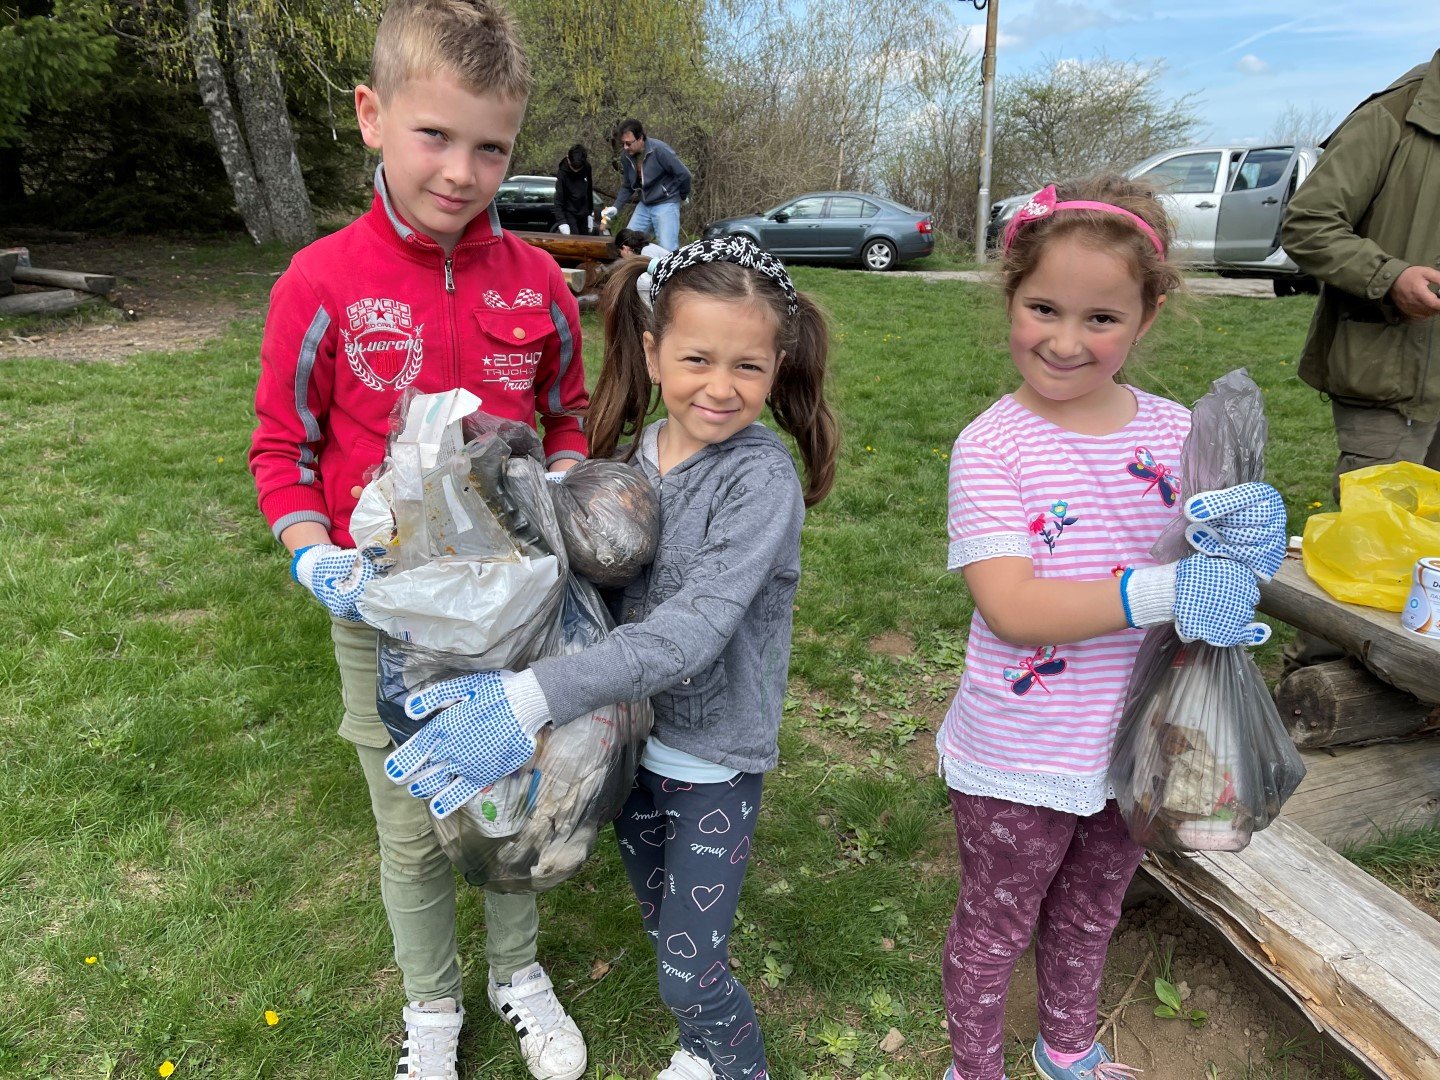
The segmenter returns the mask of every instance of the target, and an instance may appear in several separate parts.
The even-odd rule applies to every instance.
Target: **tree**
[[[1293,102],[1286,104],[1274,122],[1266,138],[1267,142],[1275,144],[1290,144],[1302,146],[1317,146],[1338,126],[1335,112],[1313,101],[1308,108],[1302,108]]]
[[[879,175],[888,195],[905,204],[931,210],[938,231],[951,235],[966,235],[972,231],[979,156],[979,59],[967,47],[966,36],[946,38],[925,51],[917,60],[912,88],[916,106],[905,119],[900,131],[892,137]]]
[[[22,174],[24,155],[20,143],[25,120],[36,109],[60,104],[71,96],[99,90],[114,61],[116,44],[99,13],[79,5],[63,2],[53,5],[47,0],[24,0],[15,8],[0,7],[0,204],[19,208],[26,200]]]
[[[613,192],[618,185],[619,162],[615,128],[627,117],[638,117],[649,132],[669,143],[694,167],[694,143],[700,128],[701,102],[713,84],[704,67],[704,0],[564,0],[511,0],[511,7],[521,27],[536,80],[515,158],[517,168],[549,173],[572,143],[585,144],[593,154],[597,188]],[[607,176],[606,161],[615,168]]]
[[[1061,60],[1048,62],[1048,66],[1001,81],[997,87],[993,191],[1003,195],[1018,194],[1057,179],[1127,168],[1154,153],[1192,140],[1197,126],[1193,95],[1167,99],[1159,87],[1162,65],[1114,61],[1103,55],[1089,61]]]

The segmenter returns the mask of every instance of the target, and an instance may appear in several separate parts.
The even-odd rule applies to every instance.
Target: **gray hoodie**
[[[655,562],[618,598],[617,629],[606,640],[579,653],[542,659],[530,665],[556,723],[564,723],[595,708],[618,701],[652,698],[656,733],[668,746],[746,773],[771,770],[778,761],[777,740],[787,682],[794,596],[799,578],[799,544],[804,515],[803,495],[794,460],[778,436],[757,422],[720,444],[708,445],[661,477],[656,466],[657,422],[645,429],[636,463],[657,488],[661,507],[661,538]]]

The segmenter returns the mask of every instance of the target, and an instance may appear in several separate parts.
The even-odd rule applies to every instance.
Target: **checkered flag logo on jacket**
[[[793,317],[798,313],[798,300],[796,292],[782,262],[773,255],[761,249],[748,237],[736,235],[699,241],[684,246],[653,263],[650,296],[652,303],[656,302],[664,285],[677,271],[702,263],[727,262],[753,269],[774,281],[781,289],[786,297],[788,314]]]

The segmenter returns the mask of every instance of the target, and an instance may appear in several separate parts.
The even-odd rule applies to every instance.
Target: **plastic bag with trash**
[[[602,639],[614,626],[594,585],[572,572],[564,537],[598,515],[609,521],[609,570],[633,575],[653,557],[659,516],[654,494],[644,476],[619,462],[596,462],[597,482],[582,485],[589,501],[557,496],[562,486],[546,478],[540,441],[530,426],[477,412],[478,400],[463,390],[434,395],[406,394],[397,405],[384,471],[366,487],[351,525],[357,544],[385,546],[391,569],[368,587],[358,606],[365,620],[382,631],[378,652],[378,712],[398,746],[426,723],[407,718],[402,707],[407,696],[437,681],[483,670],[521,670],[542,656],[577,651]],[[651,720],[649,701],[617,703],[540,733],[536,753],[524,768],[502,778],[449,817],[433,821],[442,848],[471,884],[502,892],[541,892],[573,875],[592,851],[600,827],[612,820],[629,792]],[[622,517],[636,509],[636,523],[626,528]],[[582,520],[574,520],[580,504],[589,510]]]
[[[1340,476],[1340,512],[1311,515],[1305,526],[1302,553],[1307,574],[1337,600],[1400,612],[1410,593],[1415,565],[1420,558],[1440,554],[1440,472],[1409,461],[1372,466]]]
[[[1238,851],[1273,820],[1304,777],[1305,768],[1280,719],[1263,678],[1246,648],[1213,646],[1202,641],[1182,644],[1172,623],[1149,629],[1137,656],[1109,770],[1109,781],[1134,841],[1156,851]],[[1192,425],[1181,455],[1182,491],[1196,493],[1264,479],[1263,455],[1268,431],[1260,390],[1242,368],[1218,379],[1192,410]],[[1194,554],[1184,535],[1186,520],[1179,515],[1158,538],[1150,553],[1162,564]]]

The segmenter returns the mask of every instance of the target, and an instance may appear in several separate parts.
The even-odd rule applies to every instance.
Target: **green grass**
[[[400,989],[377,891],[373,828],[354,756],[334,734],[340,708],[324,612],[287,581],[284,561],[258,515],[246,463],[260,322],[249,319],[201,351],[92,365],[7,361],[0,389],[0,592],[9,630],[0,640],[0,729],[8,761],[0,808],[0,1075],[152,1077],[165,1059],[178,1063],[177,1077],[377,1077],[393,1065]],[[945,566],[945,460],[956,433],[1013,382],[996,298],[981,287],[801,268],[796,283],[821,297],[835,317],[834,394],[846,440],[835,495],[809,515],[781,769],[772,775],[733,950],[762,1011],[776,1077],[933,1077],[944,1059],[937,956],[954,897],[953,836],[927,744],[959,671],[970,601]],[[669,1027],[655,994],[651,960],[609,835],[578,877],[542,897],[542,955],[588,1037],[597,1077],[648,1078],[669,1054]],[[1310,302],[1207,300],[1190,319],[1167,315],[1135,380],[1189,403],[1220,373],[1245,363],[1267,392],[1274,427],[1269,460],[1298,527],[1312,500],[1325,501],[1333,449],[1325,406],[1293,374]],[[465,890],[460,925],[474,1015],[462,1043],[468,1077],[522,1078],[507,1031],[474,993],[484,975],[481,905]],[[872,652],[873,638],[893,631],[914,639],[914,654],[898,658]],[[893,1058],[876,1047],[892,1024],[910,1040]],[[589,977],[596,960],[612,965],[599,982]]]

